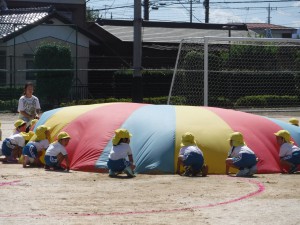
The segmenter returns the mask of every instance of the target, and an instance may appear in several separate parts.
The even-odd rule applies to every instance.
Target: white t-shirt
[[[20,134],[14,134],[8,137],[8,138],[13,145],[18,145],[16,146],[24,147],[25,145],[25,141],[24,137]]]
[[[128,155],[132,155],[132,151],[130,145],[127,143],[120,143],[119,145],[113,146],[112,147],[109,155],[109,159],[113,160],[117,160],[126,158]]]
[[[33,94],[31,98],[24,97],[26,96],[21,96],[19,100],[18,107],[18,112],[23,111],[24,111],[28,114],[34,116],[36,115],[36,111],[37,109],[41,109],[39,101],[39,99],[35,96]],[[24,121],[28,122],[28,118],[23,116],[20,113],[19,118],[24,120]]]
[[[67,155],[67,151],[66,151],[65,147],[58,142],[53,142],[55,143],[50,144],[46,151],[45,155],[52,156],[56,156],[60,153],[62,153],[64,156]]]
[[[203,152],[196,146],[185,146],[181,148],[179,154],[181,157],[182,155],[185,160],[186,158],[187,157],[189,153],[194,152],[202,155],[203,157]]]
[[[285,143],[281,145],[279,153],[279,157],[281,158],[283,157],[292,155],[292,153],[296,151],[300,151],[300,148],[295,145],[289,143]]]
[[[43,149],[47,149],[49,146],[49,141],[46,139],[36,142],[30,142],[30,144],[33,144],[37,149],[37,151],[42,151]]]
[[[233,146],[230,150],[228,154],[228,157],[238,157],[240,154],[245,153],[251,154],[255,154],[250,148],[244,145],[245,146],[238,146],[233,148]]]

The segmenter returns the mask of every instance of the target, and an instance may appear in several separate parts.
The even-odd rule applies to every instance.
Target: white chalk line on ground
[[[130,215],[147,214],[166,213],[170,213],[183,211],[187,211],[204,208],[208,208],[220,206],[229,204],[243,200],[252,197],[261,193],[265,190],[265,186],[259,181],[253,179],[233,178],[234,179],[238,179],[241,181],[256,185],[257,189],[256,190],[241,196],[226,201],[205,205],[194,206],[182,208],[168,209],[161,209],[157,210],[155,209],[151,210],[139,211],[117,212],[101,213],[73,213],[67,212],[60,214],[4,214],[0,214],[0,218],[43,218],[52,217],[50,218],[57,217],[92,217],[115,216],[123,216]],[[5,182],[0,182],[0,186],[10,185],[8,186],[16,185],[20,182],[18,179],[17,181]]]

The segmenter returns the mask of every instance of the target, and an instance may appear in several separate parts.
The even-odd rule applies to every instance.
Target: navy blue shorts
[[[12,155],[12,152],[15,146],[11,144],[10,140],[7,138],[3,141],[2,146],[2,154],[6,156],[7,156],[7,157]]]
[[[241,169],[246,168],[250,168],[255,165],[256,165],[257,161],[256,160],[256,155],[253,154],[243,153],[238,156],[239,157],[234,157],[233,159],[233,163],[236,167]]]
[[[107,163],[108,169],[109,169],[114,172],[120,172],[122,171],[127,167],[131,165],[131,163],[125,159],[113,160],[109,159]]]
[[[45,160],[45,164],[51,167],[59,166],[57,157],[55,156],[53,156],[45,155],[44,160]]]
[[[291,156],[287,157],[284,157],[283,159],[295,165],[299,165],[300,163],[300,151],[297,151],[293,152]]]
[[[22,151],[22,155],[26,155],[32,158],[37,158],[38,154],[37,152],[37,148],[32,144],[28,143],[30,144],[28,144],[24,147]]]
[[[189,153],[186,157],[184,161],[183,159],[183,163],[185,166],[189,166],[193,168],[192,169],[196,171],[200,171],[202,168],[204,161],[203,155],[199,154],[195,152],[193,152]]]

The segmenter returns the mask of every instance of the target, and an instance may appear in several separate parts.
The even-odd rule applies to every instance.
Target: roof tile
[[[50,14],[53,8],[50,5],[49,7],[45,7],[29,8],[16,9],[2,10],[0,13],[0,39],[7,36],[12,34],[17,31],[27,26],[36,23]]]

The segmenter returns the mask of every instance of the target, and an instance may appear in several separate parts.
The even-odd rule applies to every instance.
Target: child
[[[22,132],[26,132],[26,122],[23,120],[19,119],[14,122],[15,129],[13,134],[17,134]]]
[[[30,124],[30,131],[33,131],[35,127],[36,123],[37,125],[38,119],[33,119]]]
[[[12,135],[4,140],[2,144],[2,153],[5,157],[6,158],[2,161],[4,162],[11,163],[17,163],[18,161],[17,157],[18,158],[20,157],[22,149],[25,145],[25,141],[30,139],[33,135],[33,132],[28,133],[22,132],[21,133],[15,134]]]
[[[280,164],[282,168],[283,173],[284,172],[283,167],[288,166],[290,170],[287,172],[291,174],[297,172],[297,167],[300,163],[300,148],[292,143],[290,133],[286,130],[280,130],[276,133],[273,134],[275,134],[277,143],[280,147],[279,155],[280,159]]]
[[[29,82],[25,84],[23,95],[21,96],[19,100],[18,105],[19,118],[23,120],[27,123],[27,129],[29,132],[30,126],[30,124],[31,120],[35,119],[39,119],[39,114],[41,109],[40,105],[39,100],[36,96],[33,95],[34,87],[33,89],[33,84],[30,82]]]
[[[179,152],[177,164],[177,172],[180,176],[180,167],[181,165],[185,167],[185,172],[181,175],[186,176],[197,176],[201,171],[201,173],[203,177],[207,176],[208,171],[208,167],[204,164],[204,159],[202,151],[199,149],[195,140],[194,135],[189,132],[187,132],[182,136],[181,147],[181,148]]]
[[[50,128],[46,126],[42,125],[41,125],[37,127],[35,134],[30,142],[26,144],[26,145],[23,149],[22,153],[23,157],[23,168],[26,168],[28,164],[29,165],[41,166],[43,164],[40,160],[39,157],[43,150],[48,148],[49,144],[50,136]]]
[[[299,120],[295,118],[290,118],[289,121],[289,123],[295,126],[299,126]]]
[[[109,171],[109,175],[110,177],[114,177],[123,172],[125,172],[126,173],[128,177],[135,177],[135,175],[133,171],[135,169],[135,165],[133,163],[132,151],[130,146],[129,144],[131,135],[128,130],[124,129],[119,129],[115,130],[115,135],[112,141],[113,145],[110,152],[108,157],[109,159],[107,163],[107,164]],[[127,157],[127,155],[129,160],[128,162]]]
[[[226,174],[229,175],[229,171],[230,167],[231,167],[239,169],[239,172],[235,175],[238,177],[246,177],[253,176],[257,171],[257,167],[256,165],[258,160],[255,154],[250,148],[246,146],[244,142],[243,135],[239,132],[235,132],[231,134],[229,141],[231,148],[228,154],[228,158],[226,160]]]
[[[71,138],[67,132],[60,132],[57,137],[57,141],[52,143],[47,149],[46,151],[45,158],[45,169],[58,170],[64,170],[60,165],[63,160],[67,161],[66,162],[66,169],[68,172],[70,168],[70,164],[67,152],[65,148],[68,144]]]

